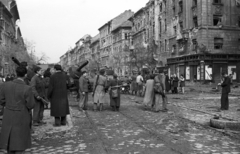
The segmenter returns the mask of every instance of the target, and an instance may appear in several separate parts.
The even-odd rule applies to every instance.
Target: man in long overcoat
[[[58,65],[58,64],[54,66],[55,72],[50,78],[50,81],[48,89],[48,98],[51,104],[51,116],[55,117],[55,122],[54,126],[59,127],[57,126],[66,125],[66,116],[70,113],[69,109],[69,105],[67,93],[67,76],[64,71],[63,73],[62,70],[61,65]]]
[[[11,82],[2,83],[0,93],[0,105],[6,106],[4,111],[2,128],[0,136],[0,149],[6,149],[10,153],[21,153],[27,149],[31,147],[31,117],[30,113],[32,108],[33,108],[35,103],[34,98],[31,87],[27,85],[24,81],[24,77],[28,70],[24,67],[18,67],[16,70],[17,76],[18,78]]]
[[[229,103],[228,94],[229,94],[231,90],[230,89],[231,81],[227,74],[228,73],[223,73],[224,77],[222,82],[221,85],[222,89],[221,102],[221,110],[228,110],[229,108]]]

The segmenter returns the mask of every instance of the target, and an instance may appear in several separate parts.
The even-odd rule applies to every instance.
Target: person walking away
[[[79,111],[86,110],[88,109],[88,93],[89,81],[87,77],[87,72],[85,71],[83,71],[83,75],[80,77],[79,82],[79,92],[80,96],[79,105]]]
[[[228,96],[231,90],[230,85],[231,82],[229,77],[228,77],[227,73],[223,73],[223,79],[221,83],[220,84],[222,88],[221,101],[221,110],[228,110],[229,108],[229,100]]]
[[[146,82],[146,89],[144,97],[143,104],[145,109],[149,106],[153,107],[152,106],[154,99],[154,87],[153,89],[154,85],[154,76],[152,73],[149,78]]]
[[[165,73],[165,80],[166,92],[168,93],[170,89],[170,81],[169,77],[167,73]]]
[[[180,86],[182,94],[186,93],[185,92],[185,79],[183,75],[184,74],[181,74],[179,79],[180,83]]]
[[[32,88],[36,104],[35,105],[33,111],[33,126],[38,126],[44,124],[46,124],[47,123],[43,121],[44,106],[44,102],[41,100],[46,98],[45,87],[46,87],[45,82],[42,77],[43,71],[41,68],[41,67],[36,66],[34,70],[35,74],[32,78],[30,84],[30,85]]]
[[[49,102],[50,100],[51,106],[50,111],[50,115],[54,117],[55,118],[55,122],[53,126],[58,127],[62,125],[63,126],[67,124],[67,121],[66,116],[71,113],[70,112],[69,109],[69,105],[67,93],[68,93],[67,88],[68,87],[67,78],[66,74],[62,71],[62,69],[61,65],[56,64],[54,67],[54,71],[55,73],[51,75],[49,84],[48,89],[47,95]]]
[[[166,94],[165,77],[164,73],[162,72],[158,72],[160,73],[156,75],[154,79],[154,86],[155,96],[155,100],[153,106],[153,108],[155,112],[159,112],[160,110],[160,104],[162,98],[162,110],[163,112],[167,112],[168,111],[167,106],[168,99]]]
[[[137,95],[142,96],[143,85],[143,81],[144,81],[142,76],[141,73],[142,72],[139,72],[137,78],[136,77],[137,88],[138,86],[137,91]]]
[[[114,78],[109,81],[109,85],[108,85],[110,88],[109,94],[110,96],[110,106],[111,106],[113,111],[119,111],[120,105],[120,89],[119,82],[117,78],[117,75],[115,74],[114,73],[113,77]]]
[[[30,113],[34,106],[35,101],[34,100],[34,96],[31,87],[24,82],[24,78],[27,73],[27,69],[24,67],[17,67],[16,69],[17,79],[10,82],[3,83],[0,92],[0,105],[6,106],[4,111],[2,127],[0,135],[0,149],[6,149],[8,153],[13,154],[23,154],[26,149],[31,148],[31,117]]]
[[[173,93],[178,93],[178,84],[179,80],[177,76],[176,75],[175,73],[173,76]]]
[[[94,88],[93,92],[94,102],[93,110],[96,111],[99,105],[99,110],[102,111],[103,109],[103,104],[105,101],[105,97],[106,91],[105,93],[107,86],[107,78],[103,75],[105,74],[105,70],[103,69],[102,68],[99,72],[99,73],[100,74],[95,77],[93,86]]]

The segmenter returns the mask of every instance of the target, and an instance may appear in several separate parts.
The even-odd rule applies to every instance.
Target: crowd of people
[[[6,149],[10,153],[23,153],[26,149],[31,147],[31,134],[33,131],[33,127],[38,127],[47,123],[43,121],[44,111],[48,107],[50,101],[51,102],[50,113],[55,119],[54,127],[62,126],[67,124],[66,115],[70,113],[69,110],[68,97],[67,92],[68,84],[70,83],[66,74],[62,69],[60,65],[55,65],[51,72],[50,68],[43,70],[40,66],[28,67],[26,62],[22,62],[16,69],[16,77],[14,77],[9,81],[7,77],[0,85],[0,106],[4,107],[1,132],[0,135],[0,149]]]
[[[113,111],[119,111],[121,103],[121,89],[123,84],[119,77],[114,73],[111,78],[106,75],[106,70],[102,69],[94,74],[92,87],[89,78],[89,73],[85,70],[78,73],[78,82],[73,81],[72,77],[69,72],[64,72],[60,64],[55,65],[53,69],[44,70],[38,66],[30,69],[25,62],[25,63],[16,68],[16,77],[10,76],[12,80],[5,79],[0,85],[0,106],[4,106],[2,129],[0,135],[0,149],[6,149],[10,153],[23,153],[24,150],[31,147],[31,132],[33,131],[32,127],[38,127],[47,123],[43,121],[44,117],[44,111],[48,106],[50,101],[50,114],[54,119],[54,127],[66,126],[67,122],[66,116],[70,113],[69,107],[68,96],[71,87],[75,86],[78,94],[78,111],[89,110],[89,103],[88,98],[90,94],[92,94],[93,100],[93,111],[103,111],[103,105],[106,101],[106,94],[108,93],[110,97],[110,104],[109,104]],[[185,80],[184,75],[180,75],[179,79],[175,73],[169,77],[167,73],[159,70],[157,70],[153,74],[149,74],[143,77],[140,71],[137,76],[131,77],[128,83],[130,84],[130,90],[132,94],[143,97],[143,104],[146,109],[150,108],[152,111],[159,112],[159,111],[166,112],[168,111],[167,105],[168,101],[167,93],[185,93]],[[228,110],[228,95],[230,91],[230,85],[231,81],[227,74],[224,74],[224,78],[220,84],[222,87],[221,109]]]

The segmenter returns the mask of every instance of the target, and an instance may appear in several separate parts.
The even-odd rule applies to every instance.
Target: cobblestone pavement
[[[52,132],[51,127],[47,128],[42,128],[33,135],[33,148],[26,150],[30,153],[35,154],[49,153],[50,154],[74,153],[95,154],[138,154],[154,153],[171,154],[179,153],[186,154],[240,154],[240,141],[208,128],[191,121],[201,121],[202,119],[207,119],[208,114],[200,113],[197,114],[192,110],[181,108],[175,105],[186,105],[186,107],[198,107],[190,103],[188,98],[197,98],[196,94],[189,94],[189,97],[186,95],[169,95],[169,112],[160,112],[156,113],[149,110],[145,110],[141,104],[143,98],[127,95],[123,95],[121,98],[121,105],[120,112],[114,112],[110,110],[108,102],[104,105],[104,111],[100,112],[94,112],[91,110],[81,112],[77,110],[76,104],[71,100],[71,117],[73,124],[73,126],[63,130],[54,131],[54,133],[46,133],[48,132]],[[89,101],[90,109],[92,108],[91,97]],[[200,103],[192,99],[192,103],[196,102],[197,104]],[[216,97],[213,95],[209,94],[209,97]],[[177,99],[181,97],[186,99]],[[203,125],[206,122],[203,120]]]

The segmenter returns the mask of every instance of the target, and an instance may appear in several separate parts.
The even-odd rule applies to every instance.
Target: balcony
[[[193,17],[197,17],[198,11],[197,6],[193,6],[192,9],[192,11]]]

